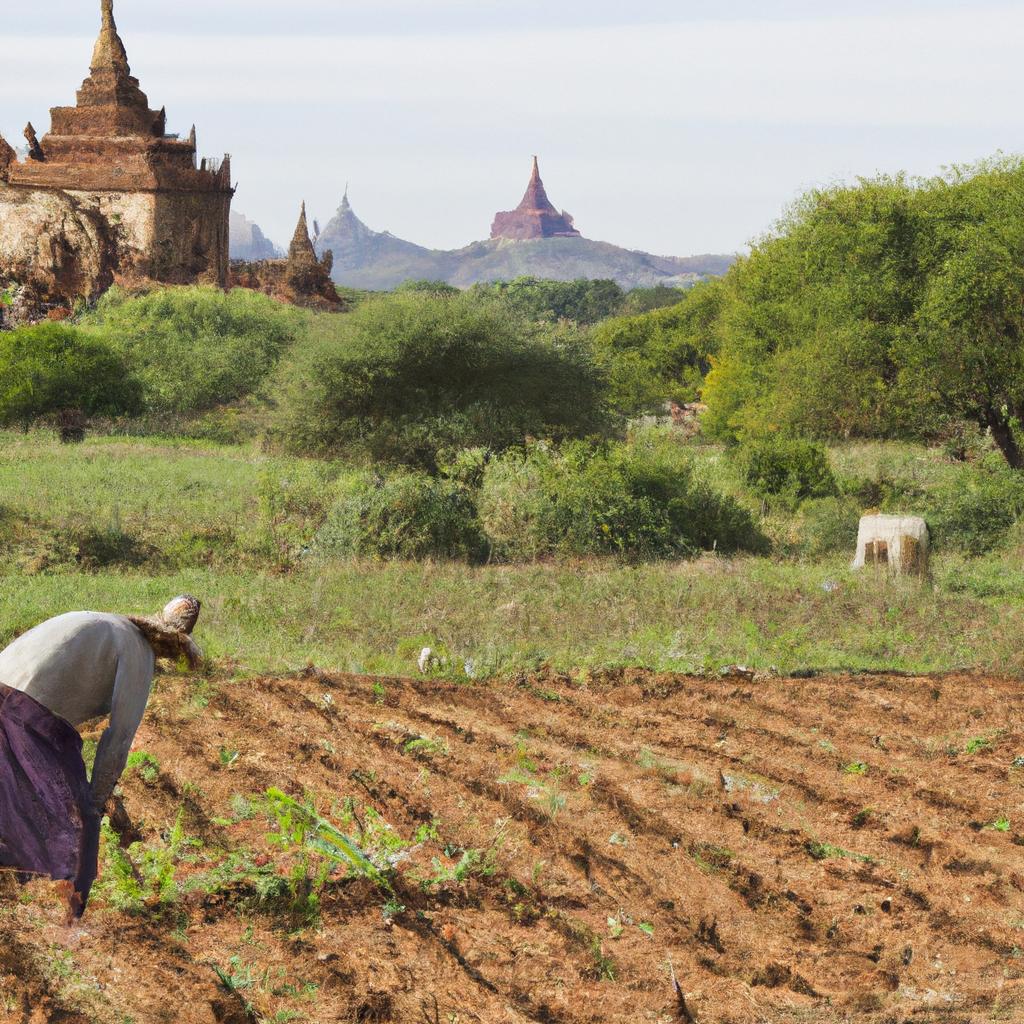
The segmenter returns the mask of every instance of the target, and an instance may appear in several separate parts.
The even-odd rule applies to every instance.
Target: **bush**
[[[195,413],[237,400],[258,390],[298,331],[300,313],[255,292],[239,289],[227,293],[211,288],[190,287],[161,289],[138,297],[129,297],[113,288],[82,323],[124,355],[142,382],[147,411],[157,413]]]
[[[341,343],[319,349],[304,372],[294,374],[282,398],[279,432],[290,449],[309,454],[346,454],[381,462],[400,463],[432,471],[437,468],[440,453],[478,445],[498,450],[520,443],[529,435],[560,439],[605,430],[604,377],[594,365],[588,348],[574,332],[527,324],[495,299],[471,294],[446,294],[406,291],[367,301],[344,319]]]
[[[89,337],[67,325],[46,323],[0,334],[0,424],[27,427],[37,418],[64,410],[75,410],[88,415],[116,415],[138,411],[141,387],[121,356],[101,341]]]
[[[560,449],[544,444],[531,445],[525,452],[510,452],[491,461],[485,470],[479,503],[480,517],[495,555],[511,561],[536,559],[557,554],[581,555],[615,553],[637,558],[685,556],[717,547],[718,551],[763,550],[766,544],[748,512],[731,499],[718,494],[694,478],[691,463],[675,444],[656,436],[631,445],[570,443]]]
[[[827,497],[818,499],[809,499],[801,506],[798,524],[798,551],[805,557],[818,558],[837,553],[848,553],[851,558],[856,547],[861,508],[858,502],[849,498],[837,497]]]
[[[383,480],[371,473],[356,474],[343,485],[343,491],[317,536],[316,547],[320,553],[333,556],[374,556],[388,558],[420,559],[429,557],[475,560],[486,555],[486,543],[481,532],[474,503],[469,492],[456,483],[416,472],[401,472]]]
[[[745,483],[761,496],[783,496],[796,501],[833,496],[838,490],[827,452],[821,445],[795,439],[772,438],[750,443],[739,450],[739,458]]]
[[[959,479],[943,488],[932,497],[928,518],[935,544],[944,548],[979,555],[989,551],[1004,541],[1013,526],[1024,513],[1024,480],[1019,473],[1013,472],[994,462],[994,456],[989,456],[979,471],[964,471]]]

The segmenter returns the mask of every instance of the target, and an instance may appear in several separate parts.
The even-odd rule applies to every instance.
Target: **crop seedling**
[[[991,747],[991,743],[989,739],[982,737],[977,737],[970,740],[966,745],[965,752],[969,755],[973,755],[985,751]]]
[[[126,766],[128,770],[137,772],[142,781],[148,785],[153,785],[159,777],[160,771],[160,764],[154,756],[144,751],[137,751],[129,754]]]
[[[296,847],[313,852],[324,858],[329,865],[345,867],[351,875],[371,879],[379,887],[394,896],[392,885],[386,876],[352,840],[316,813],[315,809],[292,798],[278,789],[272,788],[267,791],[269,805],[276,818],[279,831],[269,838],[285,848]]]
[[[1003,833],[1008,833],[1011,829],[1011,823],[1008,817],[1004,816],[1001,816],[987,827],[991,830]]]
[[[868,771],[868,766],[862,762],[858,761],[845,765],[843,769],[844,773],[851,775],[862,776],[866,775]]]

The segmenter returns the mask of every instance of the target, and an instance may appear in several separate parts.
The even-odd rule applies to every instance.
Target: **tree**
[[[309,366],[296,373],[281,402],[280,432],[293,451],[326,454],[348,453],[378,461],[400,463],[434,471],[443,452],[478,446],[499,450],[523,442],[527,436],[559,439],[606,431],[605,381],[584,340],[575,329],[531,323],[512,313],[503,302],[479,293],[440,293],[404,291],[368,300],[343,320],[340,342],[314,353]]]
[[[592,332],[595,352],[608,372],[611,402],[617,410],[627,415],[660,411],[666,401],[689,402],[696,398],[717,346],[715,326],[721,307],[721,282],[714,281],[697,286],[686,293],[677,293],[680,300],[673,306],[636,316],[609,319],[597,325]]]
[[[1024,456],[1018,436],[1024,417],[1024,233],[1020,221],[998,231],[990,225],[968,227],[961,232],[956,248],[932,280],[918,316],[919,332],[905,345],[903,383],[906,392],[937,401],[989,431],[1010,467],[1024,470]]]
[[[17,424],[26,429],[39,417],[65,412],[86,415],[119,415],[139,412],[141,388],[124,359],[107,345],[70,326],[49,323],[0,333],[0,423],[7,426]]]

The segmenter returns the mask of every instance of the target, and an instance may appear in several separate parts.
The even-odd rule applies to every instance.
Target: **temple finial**
[[[101,16],[102,20],[100,32],[95,48],[91,64],[91,70],[112,68],[117,71],[130,72],[125,48],[118,34],[113,12],[113,0],[101,0]]]

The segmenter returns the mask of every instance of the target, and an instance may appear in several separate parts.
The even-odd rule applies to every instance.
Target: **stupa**
[[[575,227],[573,219],[566,211],[559,212],[549,199],[540,175],[538,158],[534,155],[532,174],[525,196],[515,211],[497,213],[492,227],[491,239],[522,240],[559,237],[582,237]]]

